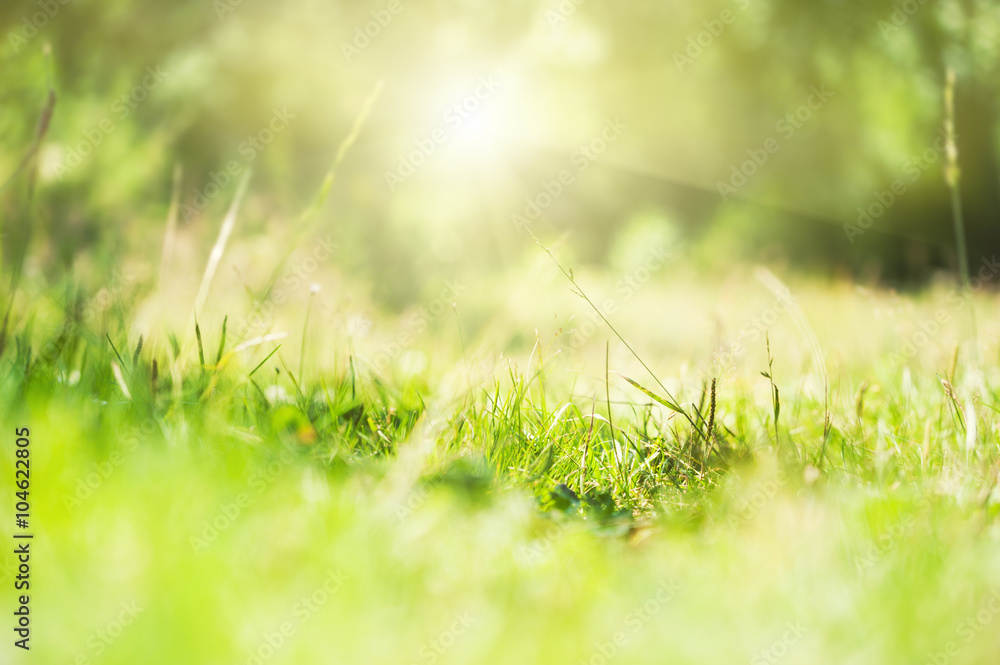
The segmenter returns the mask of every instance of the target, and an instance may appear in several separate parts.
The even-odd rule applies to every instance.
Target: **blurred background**
[[[155,273],[176,170],[181,169],[177,256],[198,247],[197,270],[176,270],[170,279],[197,284],[206,254],[245,171],[254,172],[233,244],[237,266],[268,268],[269,253],[296,236],[295,222],[312,201],[355,122],[364,121],[305,246],[331,238],[336,268],[381,306],[398,310],[440,292],[447,280],[519,269],[538,251],[528,229],[577,265],[624,266],[644,246],[682,247],[708,273],[747,260],[875,285],[914,286],[958,265],[949,192],[944,180],[943,101],[947,68],[956,72],[956,126],[970,263],[992,254],[1000,239],[997,109],[1000,6],[988,0],[874,3],[857,0],[725,0],[696,3],[575,1],[373,0],[366,2],[227,0],[163,3],[138,0],[39,0],[3,3],[0,57],[0,179],[7,180],[32,146],[51,84],[57,99],[38,152],[36,178],[15,178],[1,198],[3,259],[9,267],[28,242],[28,271],[55,281],[141,250],[148,259],[133,270]],[[219,275],[256,291],[263,279],[223,268]]]

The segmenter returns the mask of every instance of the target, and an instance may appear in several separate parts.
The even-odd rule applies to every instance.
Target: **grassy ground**
[[[185,320],[192,285],[103,272],[103,290],[55,289],[28,273],[11,311],[0,384],[7,473],[2,474],[5,519],[12,519],[14,428],[30,428],[33,530],[31,654],[0,649],[3,662],[88,663],[753,663],[993,663],[1000,652],[1000,543],[997,536],[999,299],[980,288],[967,299],[944,284],[915,297],[793,278],[790,292],[768,272],[737,268],[708,282],[682,258],[643,274],[641,256],[618,275],[581,269],[572,278],[606,313],[617,334],[594,315],[541,250],[538,261],[509,275],[430,289],[424,310],[391,320],[331,289],[296,288],[289,303],[265,321],[241,304],[238,285],[217,284],[197,325]],[[0,559],[5,588],[17,573],[8,553]],[[253,262],[252,248],[243,247],[231,260]]]

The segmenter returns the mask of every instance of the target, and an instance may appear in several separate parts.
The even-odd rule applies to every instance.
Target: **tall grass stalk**
[[[956,140],[954,95],[955,89],[955,70],[949,67],[946,73],[946,83],[944,92],[946,148],[945,180],[949,190],[951,202],[961,284],[964,291],[969,289],[970,280],[960,185],[961,173],[958,161],[958,152]]]
[[[578,295],[588,304],[654,380],[670,402],[669,407],[682,415],[691,425],[697,433],[702,434],[701,429],[686,410],[682,408],[661,381],[657,375],[646,363],[605,316],[604,314],[587,295],[576,281],[572,271],[564,268],[549,248],[542,244],[529,228],[528,232],[534,240],[549,256],[563,275],[569,280]],[[642,390],[641,386],[626,378],[631,383]],[[656,400],[662,404],[667,403],[661,398]]]

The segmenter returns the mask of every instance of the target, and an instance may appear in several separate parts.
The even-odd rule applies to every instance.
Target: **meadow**
[[[0,513],[0,602],[6,618],[0,665],[364,663],[368,664],[987,665],[1000,655],[1000,291],[997,287],[1000,7],[980,0],[895,3],[712,0],[708,3],[404,1],[176,2],[36,0],[0,6]]]
[[[108,287],[89,302],[63,301],[59,291],[22,284],[5,342],[4,425],[30,428],[33,527],[32,652],[11,662],[357,662],[986,663],[998,652],[997,371],[997,296],[983,291],[958,300],[948,283],[917,296],[807,279],[786,286],[766,269],[737,268],[729,278],[706,282],[680,250],[655,273],[576,272],[571,283],[541,246],[536,261],[508,275],[501,293],[493,280],[461,285],[401,320],[360,323],[308,287],[268,334],[238,343],[229,333],[251,310],[225,312],[239,295],[211,292],[204,315],[186,339],[164,288],[136,279]],[[500,308],[475,339],[464,335],[456,312],[486,310]],[[606,324],[573,289],[613,305]],[[18,562],[8,553],[3,574],[13,580]],[[634,287],[615,300],[615,286],[632,281]],[[5,496],[15,493],[10,472],[3,479]]]

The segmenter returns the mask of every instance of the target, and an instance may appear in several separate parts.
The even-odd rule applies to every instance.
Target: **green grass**
[[[509,330],[500,338],[496,321],[460,333],[450,312],[430,322],[408,347],[431,356],[425,368],[408,372],[405,352],[382,372],[371,366],[379,341],[308,326],[283,339],[247,346],[231,332],[245,311],[209,312],[194,330],[158,323],[139,345],[140,318],[158,295],[140,283],[122,288],[101,306],[26,281],[12,308],[0,382],[5,456],[12,462],[15,426],[32,429],[33,653],[13,662],[178,663],[311,662],[457,663],[461,662],[620,663],[991,663],[1000,650],[1000,545],[997,538],[998,389],[995,296],[976,294],[981,344],[971,344],[958,313],[906,363],[894,359],[905,341],[949,301],[944,289],[913,298],[804,281],[793,288],[822,355],[789,313],[778,317],[763,338],[743,327],[745,348],[721,343],[770,306],[771,294],[750,280],[676,288],[691,268],[677,265],[626,302],[614,325],[657,376],[655,380],[605,327],[580,346],[546,308],[584,320],[587,310],[547,262],[530,301],[491,299]],[[615,280],[586,270],[573,280],[601,293]],[[713,341],[710,310],[697,302],[721,303],[724,335]],[[11,585],[13,558],[0,556],[5,587]],[[13,497],[11,464],[2,478],[3,496]]]
[[[864,255],[921,265],[917,239],[934,237],[934,194],[901,236],[895,210],[876,230],[900,241],[847,256],[761,206],[665,211],[656,173],[689,173],[683,189],[759,140],[761,125],[799,104],[793,71],[740,104],[737,83],[760,71],[762,25],[735,41],[741,66],[719,70],[727,46],[686,77],[684,103],[655,94],[678,86],[622,49],[641,27],[668,44],[657,21],[589,24],[579,15],[551,44],[533,29],[504,60],[498,113],[446,139],[458,150],[388,201],[379,171],[425,132],[436,86],[446,92],[526,15],[498,13],[403,18],[347,73],[330,30],[358,12],[324,14],[311,2],[307,12],[219,17],[219,33],[201,28],[205,7],[173,13],[156,39],[90,40],[65,13],[66,32],[4,70],[14,107],[2,130],[10,147],[0,191],[3,318],[0,328],[0,518],[10,539],[17,500],[30,502],[31,587],[15,594],[17,539],[0,546],[0,585],[7,621],[0,663],[267,665],[285,663],[391,664],[994,665],[1000,652],[1000,297],[988,289],[1000,268],[994,257],[968,266],[957,132],[988,128],[989,104],[970,104],[988,62],[987,33],[959,38],[960,17],[918,28],[936,37],[917,50],[892,36],[885,54],[848,30],[865,52],[844,60],[835,28],[799,71],[845,92],[828,125],[798,134],[786,157],[828,155],[829,169],[772,164],[746,192],[829,220],[851,215],[859,191],[867,197],[939,120],[925,105],[940,83],[916,55],[952,42],[944,88],[945,170],[959,270],[914,294],[797,274],[779,277],[730,258],[807,250],[797,266],[824,258],[858,267]],[[548,245],[507,225],[508,200],[568,152],[614,107],[634,126],[615,154],[584,178],[566,169],[534,191],[533,201],[579,184],[561,204],[576,217],[571,236]],[[297,123],[248,169],[195,216],[187,214],[235,147],[273,98]],[[104,129],[109,108],[147,61],[173,80]],[[104,148],[63,182],[60,161],[97,130]],[[31,652],[14,649],[14,599],[30,595]],[[868,127],[867,147],[842,160],[825,139]],[[113,32],[145,16],[111,2],[110,15],[80,13]],[[678,44],[709,25],[674,13],[668,21]],[[30,450],[31,492],[17,496],[15,465]],[[400,40],[400,68],[376,53],[409,29],[415,41]],[[903,66],[914,90],[860,72],[899,72]],[[169,209],[155,182],[174,167]],[[383,311],[380,301],[414,301],[405,312]],[[605,256],[607,265],[586,265],[572,251]],[[709,230],[683,247],[679,228]],[[305,212],[291,212],[325,172]],[[353,150],[362,152],[355,168],[337,177]],[[968,151],[972,171],[988,152]],[[962,56],[963,40],[983,51]]]

